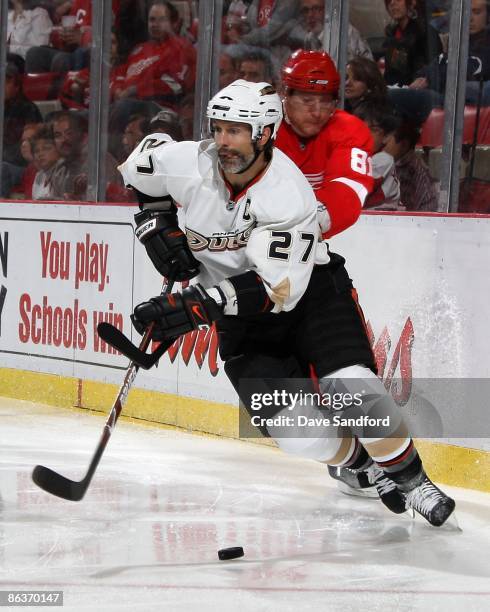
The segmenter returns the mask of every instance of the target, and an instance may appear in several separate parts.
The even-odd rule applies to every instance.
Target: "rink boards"
[[[135,210],[132,206],[31,203],[2,203],[0,209],[0,394],[61,406],[73,406],[108,411],[128,361],[101,342],[96,333],[97,322],[104,320],[114,323],[137,343],[128,317],[136,303],[160,292],[161,280],[133,235],[132,218]],[[490,379],[488,313],[490,245],[490,218],[485,217],[364,214],[356,226],[330,242],[330,249],[346,256],[348,269],[358,291],[383,381],[403,410],[409,405],[408,398],[418,379]],[[225,375],[219,356],[215,329],[193,332],[174,345],[156,369],[139,372],[124,413],[130,416],[228,436],[238,436],[237,398]],[[490,442],[484,427],[479,429],[480,437],[466,435],[466,429],[454,430],[435,440],[419,440],[419,446],[434,477],[447,483],[489,490]],[[482,423],[490,420],[481,413]]]

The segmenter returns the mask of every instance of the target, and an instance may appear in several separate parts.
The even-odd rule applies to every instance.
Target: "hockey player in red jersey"
[[[366,124],[350,114],[336,108],[341,77],[327,52],[298,50],[292,54],[284,66],[282,72],[284,119],[279,130],[276,145],[294,161],[305,175],[313,189],[318,203],[318,218],[323,238],[328,238],[350,227],[358,218],[365,200],[374,183],[371,171],[371,155],[373,151],[373,139]],[[368,490],[373,488],[373,469],[355,473],[347,468],[328,467],[332,476],[341,480],[349,493],[369,494]]]
[[[322,51],[311,51],[297,50],[284,65],[282,72],[284,119],[279,130],[276,145],[294,161],[305,175],[314,190],[319,206],[319,218],[323,237],[328,238],[344,230],[353,224],[359,216],[366,196],[372,190],[371,155],[373,151],[372,137],[366,124],[352,115],[336,108],[340,78],[333,62],[328,54]]]
[[[320,240],[315,193],[295,164],[273,144],[282,118],[281,100],[269,84],[236,81],[218,93],[209,101],[207,113],[214,138],[198,142],[173,142],[167,134],[152,134],[136,148],[120,168],[126,185],[136,190],[141,211],[135,216],[137,235],[160,274],[183,280],[195,277],[198,282],[179,293],[157,296],[136,306],[131,320],[141,334],[151,323],[153,339],[174,338],[205,325],[216,323],[221,354],[227,374],[249,411],[259,417],[261,428],[286,452],[356,471],[378,461],[373,479],[385,504],[396,513],[412,507],[434,525],[441,525],[454,510],[454,502],[428,480],[399,411],[374,373],[375,364],[363,322],[342,257],[329,251],[327,243]],[[343,424],[332,428],[309,426],[320,414],[314,402],[266,405],[255,411],[239,383],[244,379],[267,379],[260,388],[280,392],[289,381],[293,361],[303,374],[314,368],[322,393],[343,389],[353,394],[358,386],[366,395],[363,408],[367,413],[388,415],[390,434],[356,438]],[[174,198],[184,210],[186,238],[178,226]],[[294,418],[286,433],[282,423],[293,414]],[[358,185],[354,179],[346,178],[346,185]],[[359,153],[355,151],[352,160],[359,160]],[[361,157],[367,166],[368,153]]]
[[[373,140],[369,129],[365,123],[353,115],[336,108],[341,77],[327,52],[298,50],[292,54],[283,67],[282,75],[284,119],[278,132],[276,145],[294,161],[306,176],[315,193],[318,205],[318,219],[323,238],[327,239],[343,231],[356,222],[367,196],[374,186],[372,167]],[[365,440],[366,451],[359,440],[355,440],[365,460],[364,465],[347,461],[342,465],[329,465],[329,474],[340,481],[340,488],[349,494],[364,495],[375,486],[382,501],[394,512],[403,509],[403,497],[389,476],[393,475],[396,481],[398,468],[403,481],[403,467],[408,461],[416,472],[415,466],[420,466],[419,475],[423,472],[417,452],[408,437],[401,442],[392,439],[382,452],[390,452],[375,462],[368,455],[376,457],[379,452],[378,442]],[[360,371],[358,375],[361,379],[367,374]],[[369,363],[365,361],[362,365],[370,367]]]

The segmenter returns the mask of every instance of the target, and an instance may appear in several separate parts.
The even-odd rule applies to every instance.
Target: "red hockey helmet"
[[[324,51],[310,51],[299,49],[292,54],[283,66],[282,73],[282,79],[283,83],[287,88],[301,91],[317,93],[330,93],[337,97],[340,84],[340,77],[334,63],[329,55]]]

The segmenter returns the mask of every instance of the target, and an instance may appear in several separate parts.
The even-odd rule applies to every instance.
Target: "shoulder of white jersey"
[[[311,196],[316,200],[312,187],[304,174],[292,159],[280,149],[275,148],[273,162],[276,166],[280,181],[284,183],[286,189],[294,186],[302,191],[305,197]]]
[[[292,160],[280,150],[275,147],[271,164],[264,176],[254,187],[254,191],[258,197],[253,198],[255,213],[259,213],[262,218],[278,222],[282,220],[297,221],[316,213],[317,204],[314,192],[305,176]]]
[[[190,177],[198,173],[198,164],[197,159],[200,142],[189,141],[175,142],[166,134],[156,133],[147,135],[122,164],[118,168],[127,187],[132,187],[152,197],[167,195],[165,187],[168,177]]]

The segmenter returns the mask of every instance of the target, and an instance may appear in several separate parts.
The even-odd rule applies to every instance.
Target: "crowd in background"
[[[92,0],[9,0],[1,197],[41,200],[82,200],[86,197],[88,156],[88,120]],[[416,211],[438,210],[438,175],[429,169],[429,151],[420,143],[421,131],[434,109],[443,108],[447,76],[449,0],[383,0],[388,24],[380,37],[371,40],[349,23],[344,108],[367,122],[374,140],[373,171],[376,186],[365,204],[368,208]],[[112,0],[113,21],[110,66],[109,148],[106,157],[107,201],[130,201],[131,195],[122,184],[116,167],[147,134],[158,131],[169,133],[175,140],[193,139],[194,93],[197,61],[198,5],[197,0]],[[281,89],[280,68],[295,49],[322,49],[325,23],[325,0],[223,0],[219,85],[223,87],[238,78],[256,82],[267,81]],[[472,6],[467,74],[466,103],[482,108],[490,105],[490,40],[488,0],[471,0]]]

